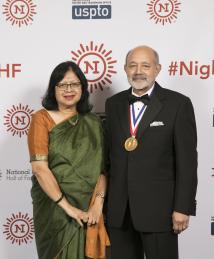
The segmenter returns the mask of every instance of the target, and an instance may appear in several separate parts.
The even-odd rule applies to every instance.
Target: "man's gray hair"
[[[127,65],[128,57],[129,55],[134,49],[139,48],[147,48],[151,50],[153,52],[155,59],[156,64],[159,64],[159,55],[157,51],[150,47],[145,45],[141,45],[143,46],[139,46],[132,49],[128,51],[128,52],[125,59],[125,65]]]

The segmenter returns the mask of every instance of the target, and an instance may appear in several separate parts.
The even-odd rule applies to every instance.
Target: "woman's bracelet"
[[[95,196],[95,197],[99,197],[103,199],[105,198],[105,194],[102,192],[97,192]]]
[[[64,197],[64,193],[62,193],[59,199],[55,201],[54,201],[57,205]]]

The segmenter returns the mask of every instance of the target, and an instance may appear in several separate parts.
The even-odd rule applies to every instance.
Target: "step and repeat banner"
[[[129,87],[123,67],[126,54],[132,48],[138,45],[148,45],[156,49],[160,56],[162,71],[157,79],[158,83],[164,87],[178,91],[190,97],[194,105],[198,132],[198,148],[199,158],[198,169],[199,183],[197,197],[197,217],[192,217],[189,229],[180,235],[180,259],[214,259],[214,154],[213,150],[214,142],[214,35],[213,31],[214,17],[214,2],[209,0],[110,0],[0,0],[0,7],[0,183],[0,259],[37,259],[32,216],[32,204],[30,195],[31,181],[31,173],[26,137],[33,112],[41,108],[41,99],[45,92],[53,68],[61,62],[71,60],[79,64],[88,79],[91,99],[95,112],[103,113],[106,98]]]

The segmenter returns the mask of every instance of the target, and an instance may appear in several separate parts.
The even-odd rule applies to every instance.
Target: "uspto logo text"
[[[76,5],[72,6],[72,19],[110,19],[111,17],[111,5]]]

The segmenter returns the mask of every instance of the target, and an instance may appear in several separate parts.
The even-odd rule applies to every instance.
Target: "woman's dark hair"
[[[63,79],[66,73],[70,70],[72,70],[78,78],[80,80],[82,92],[81,98],[77,104],[77,109],[78,113],[82,113],[83,114],[89,112],[92,108],[92,107],[89,103],[89,99],[88,84],[87,80],[85,76],[77,64],[71,61],[67,61],[62,63],[61,63],[57,66],[56,66],[51,75],[47,91],[42,101],[42,105],[45,109],[50,110],[58,110],[58,104],[56,100],[55,93],[55,88],[58,83]]]

